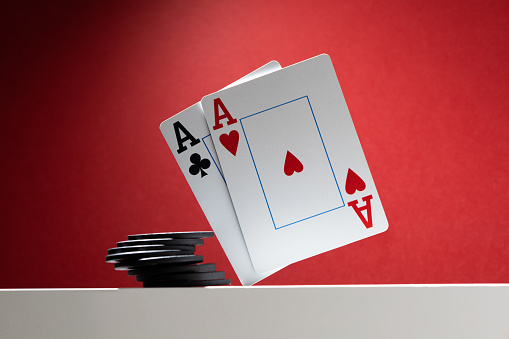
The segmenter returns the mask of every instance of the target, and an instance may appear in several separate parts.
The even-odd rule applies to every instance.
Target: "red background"
[[[509,3],[505,1],[349,1],[153,1],[13,2],[0,8],[1,42],[0,64],[1,90],[1,217],[2,231],[0,288],[48,287],[123,287],[140,286],[131,278],[104,262],[106,251],[129,234],[171,231],[211,230],[159,130],[160,122],[273,59],[286,66],[325,52],[331,56],[389,221],[388,232],[289,266],[259,284],[492,283],[509,282],[509,193],[509,132]],[[240,284],[216,239],[208,239],[198,252]]]

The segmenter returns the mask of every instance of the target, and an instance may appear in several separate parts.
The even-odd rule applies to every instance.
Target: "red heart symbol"
[[[287,151],[287,152],[284,165],[284,172],[287,176],[291,176],[295,172],[299,173],[303,170],[303,166],[302,164],[291,152]]]
[[[222,145],[231,153],[235,156],[236,155],[239,139],[239,134],[236,130],[232,130],[229,134],[224,134],[220,135],[219,140]]]
[[[366,185],[364,181],[354,172],[350,169],[349,168],[347,175],[345,187],[346,192],[351,195],[355,193],[356,190],[361,191],[363,191],[366,187]]]

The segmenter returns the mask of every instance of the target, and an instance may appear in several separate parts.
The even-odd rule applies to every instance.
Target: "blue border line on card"
[[[210,137],[211,137],[211,134],[209,134],[202,138],[202,141],[206,148],[210,156],[216,167],[226,185],[226,181],[223,175],[223,174],[219,168],[218,164],[217,163],[211,153],[209,148],[208,147],[205,141],[205,138]]]
[[[265,191],[261,182],[261,181],[257,167],[255,163],[254,158],[252,154],[251,148],[248,141],[247,142],[247,137],[245,132],[244,127],[241,120],[248,117],[243,117],[245,118],[240,119],[240,122],[246,141],[255,169],[265,200],[273,223],[275,228],[277,229],[277,227],[275,225],[274,219],[266,196]]]
[[[341,199],[343,203],[343,206],[340,207],[343,207],[344,205],[344,201],[342,197],[341,191],[339,188],[339,186],[333,169],[330,160],[328,153],[319,128],[316,119],[315,115],[309,100],[308,96],[305,96],[308,102],[316,126],[326,155],[332,173],[337,187],[340,194]]]
[[[335,174],[327,151],[313,110],[308,96],[307,95],[287,102],[264,110],[244,117],[244,118],[239,119],[253,163],[266,203],[271,219],[276,230],[307,220],[343,207],[345,206],[344,200]],[[259,114],[276,108],[293,102],[301,99],[306,98],[309,106],[323,147],[337,188],[342,202],[342,205],[332,209],[322,212],[316,214],[296,221],[285,225],[280,226],[276,226],[264,188],[251,150],[243,124],[242,120],[252,117]]]

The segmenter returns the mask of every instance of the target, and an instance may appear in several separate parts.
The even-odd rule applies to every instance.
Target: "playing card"
[[[200,103],[197,103],[162,123],[160,127],[162,133],[202,209],[239,279],[243,285],[251,285],[277,271],[278,269],[260,273],[254,271],[237,219],[221,170]],[[227,88],[277,70],[282,68],[277,61],[272,61],[227,87]]]
[[[204,97],[201,102],[228,188],[255,270],[261,272],[283,266],[382,232],[388,228],[388,223],[366,161],[331,61],[327,55],[321,55],[251,81]]]

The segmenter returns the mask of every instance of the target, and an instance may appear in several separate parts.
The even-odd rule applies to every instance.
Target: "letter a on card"
[[[224,119],[228,119],[227,124],[231,125],[237,122],[237,119],[234,119],[229,112],[220,98],[216,98],[215,100],[214,98],[214,108],[215,124],[213,127],[214,131],[223,127],[222,123],[220,121]],[[219,109],[220,107],[223,112],[223,114],[219,114]]]
[[[374,197],[371,195],[364,197],[361,199],[366,203],[364,206],[358,207],[357,205],[358,201],[356,200],[349,202],[348,205],[349,206],[353,208],[357,215],[361,220],[366,228],[370,228],[373,226],[372,222],[371,201],[371,199]],[[365,210],[366,210],[366,218],[361,212]]]

